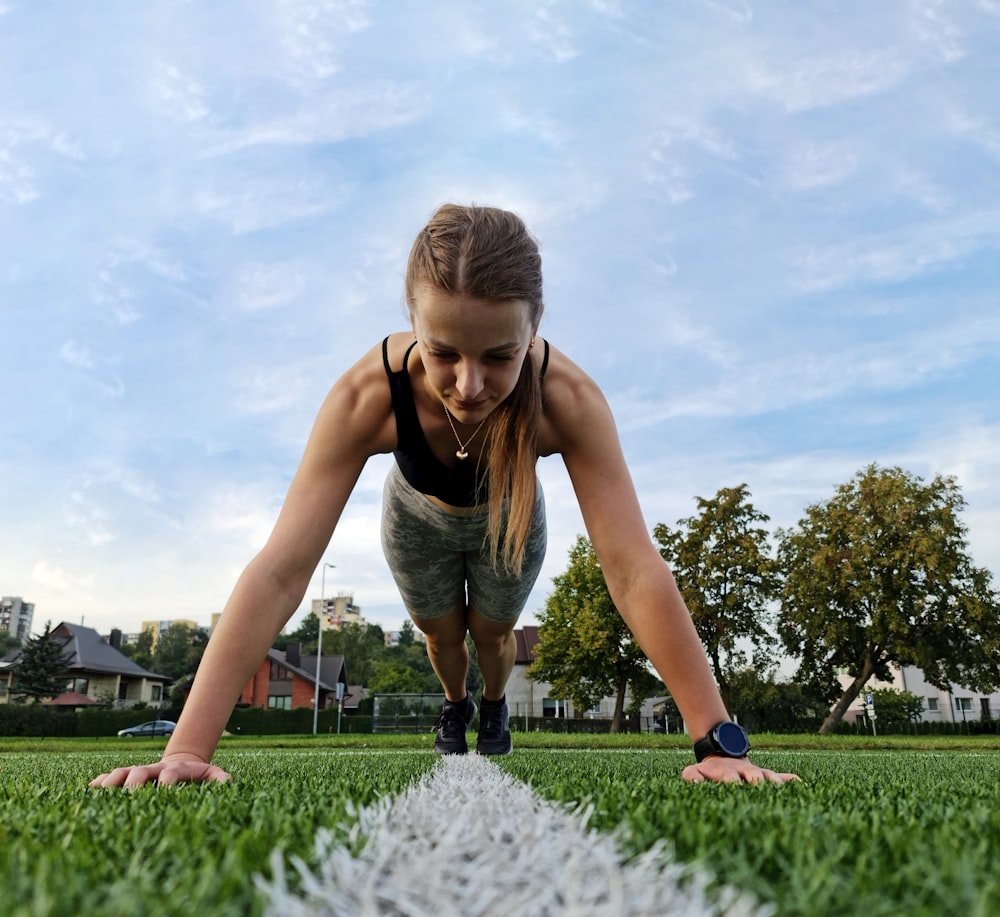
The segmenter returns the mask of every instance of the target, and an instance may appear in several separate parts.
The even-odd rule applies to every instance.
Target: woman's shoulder
[[[599,386],[578,364],[549,342],[549,357],[543,380],[543,411],[540,435],[540,452],[544,455],[563,452],[579,437],[586,434],[588,429],[597,432],[592,425],[604,423],[610,416],[604,396]]]
[[[389,335],[375,344],[338,378],[327,395],[317,420],[317,426],[360,446],[367,445],[371,453],[391,451],[395,443],[395,429],[392,406],[392,397],[386,367],[386,359],[393,370],[401,368],[408,338],[412,343],[412,335],[401,332]]]

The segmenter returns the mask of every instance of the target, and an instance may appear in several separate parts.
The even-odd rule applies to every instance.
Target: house
[[[313,706],[316,692],[316,655],[304,656],[300,654],[300,643],[290,643],[284,652],[272,648],[239,696],[238,705],[283,709]],[[349,692],[344,656],[321,656],[319,679],[319,710],[334,706],[338,696],[337,684],[342,684],[341,695],[346,703]]]
[[[86,696],[93,702],[111,702],[116,708],[127,708],[143,702],[158,707],[164,699],[165,689],[171,682],[170,677],[147,671],[114,648],[92,628],[63,622],[50,632],[51,638],[62,646],[65,663],[66,693]],[[12,686],[16,684],[16,672],[23,650],[17,648],[0,659],[0,703],[9,703]],[[71,706],[84,706],[83,702]]]
[[[891,666],[891,680],[885,682],[872,679],[866,684],[854,705],[845,716],[845,721],[865,722],[865,695],[875,690],[886,689],[909,692],[923,698],[924,706],[919,722],[936,723],[959,723],[973,721],[1000,719],[1000,691],[982,694],[964,686],[953,684],[942,690],[930,684],[921,670],[913,666]],[[846,672],[837,676],[841,686],[845,689],[852,679]]]
[[[527,670],[535,656],[535,649],[539,640],[539,628],[535,625],[513,630],[515,642],[515,664],[506,687],[506,695],[511,717],[542,717],[612,719],[616,702],[614,697],[605,697],[589,710],[576,710],[572,701],[553,697],[551,684],[535,681],[528,677]],[[651,722],[653,715],[652,699],[645,699],[640,715],[642,720]],[[626,705],[630,698],[626,694]]]

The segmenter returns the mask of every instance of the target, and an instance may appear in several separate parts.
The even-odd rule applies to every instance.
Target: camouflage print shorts
[[[506,572],[500,566],[494,571],[486,541],[487,513],[464,516],[446,512],[412,487],[394,463],[385,483],[382,516],[382,544],[387,561],[409,613],[415,618],[435,618],[449,613],[459,607],[468,607],[494,622],[509,623],[516,621],[525,606],[544,559],[547,538],[544,498],[539,482],[535,509],[520,577]]]

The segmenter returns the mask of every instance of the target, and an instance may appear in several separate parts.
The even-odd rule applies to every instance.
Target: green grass
[[[521,734],[517,752],[500,765],[553,801],[590,807],[595,828],[619,831],[624,849],[635,854],[665,840],[682,860],[702,862],[720,878],[776,904],[778,914],[934,915],[990,915],[1000,912],[1000,759],[997,743],[981,739],[933,741],[928,737],[884,746],[871,738],[859,749],[854,740],[755,736],[759,764],[802,774],[803,784],[753,787],[684,784],[678,775],[692,757],[684,737],[624,737]],[[226,738],[215,760],[237,778],[233,785],[91,791],[85,785],[94,774],[120,764],[155,761],[163,740],[3,740],[0,751],[0,907],[6,916],[257,913],[252,874],[269,875],[269,854],[275,846],[310,860],[315,829],[352,825],[352,809],[403,789],[437,760],[421,737],[352,736],[350,742],[324,737]]]

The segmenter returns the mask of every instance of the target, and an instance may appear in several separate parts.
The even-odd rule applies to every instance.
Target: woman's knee
[[[457,607],[447,614],[431,618],[421,618],[411,615],[411,619],[416,627],[425,637],[429,650],[451,648],[464,643],[468,628],[467,621],[467,613],[465,607]]]

